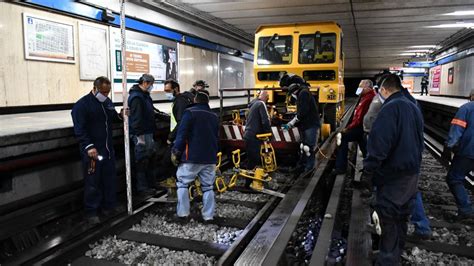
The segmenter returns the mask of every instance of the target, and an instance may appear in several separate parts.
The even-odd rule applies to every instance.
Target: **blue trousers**
[[[203,164],[183,163],[178,166],[177,174],[177,195],[178,199],[177,208],[177,215],[180,217],[187,217],[190,213],[190,201],[188,191],[189,184],[193,182],[198,175],[203,194],[203,201],[202,216],[204,220],[208,220],[213,219],[215,210],[215,201],[213,187],[215,180],[215,170],[216,166],[213,164]]]
[[[410,222],[415,225],[415,233],[423,235],[430,235],[431,233],[430,223],[429,220],[426,215],[424,210],[422,198],[422,195],[420,191],[418,191],[414,200],[414,207],[412,211],[411,216]]]
[[[446,180],[450,190],[455,198],[458,209],[459,214],[466,215],[474,213],[474,210],[471,201],[464,184],[465,177],[469,172],[474,170],[474,160],[466,157],[455,155],[452,161],[452,163],[447,175]]]
[[[344,171],[347,169],[348,159],[348,150],[349,150],[348,146],[349,142],[354,142],[354,141],[358,142],[360,148],[365,158],[366,150],[366,139],[364,136],[363,126],[360,126],[355,128],[349,129],[346,133],[342,134],[341,144],[338,148],[336,156],[335,168],[338,170]]]
[[[144,134],[145,144],[138,144],[138,140],[137,136],[131,136],[134,147],[134,153],[133,160],[135,164],[134,171],[134,175],[136,179],[136,190],[139,192],[145,191],[155,186],[155,164],[154,159],[156,155],[155,143],[153,139],[153,134]]]
[[[407,191],[399,191],[399,189],[394,187],[382,187],[377,190],[375,209],[380,219],[382,232],[379,243],[379,249],[380,251],[377,257],[375,265],[399,265],[401,254],[404,249],[408,225],[407,224],[409,215],[413,212],[413,206],[416,194],[409,191],[409,187]]]
[[[116,172],[115,157],[111,155],[111,158],[105,157],[100,161],[96,161],[96,165],[95,172],[91,174],[88,174],[88,169],[90,165],[90,158],[86,156],[83,157],[84,175],[84,201],[85,211],[87,216],[96,216],[98,211],[100,208],[106,210],[112,209],[116,207],[117,200],[116,196],[117,190],[117,183]]]
[[[305,172],[312,170],[315,166],[316,163],[315,150],[318,138],[319,132],[319,127],[312,127],[304,130],[300,130],[300,131],[302,135],[302,141],[303,145],[309,146],[310,152],[310,156],[306,156],[304,152],[301,156],[301,160],[300,162]]]

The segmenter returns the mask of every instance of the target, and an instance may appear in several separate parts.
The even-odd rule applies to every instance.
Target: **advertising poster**
[[[430,71],[430,77],[432,77],[430,84],[431,84],[430,93],[433,92],[437,92],[438,94],[440,90],[441,76],[441,66],[435,66],[437,67],[433,67]]]
[[[148,73],[154,76],[155,80],[154,88],[151,94],[155,94],[164,91],[164,81],[171,78],[176,79],[177,75],[177,55],[176,48],[172,48],[161,44],[139,40],[127,37],[126,46],[127,83],[129,88],[134,85],[142,74]],[[113,30],[111,33],[111,57],[113,84],[114,94],[121,94],[122,90],[121,81],[122,83],[122,71],[123,67],[121,45],[121,35],[119,30]],[[122,99],[116,99],[119,101]]]
[[[24,45],[26,59],[70,63],[75,63],[74,36],[74,26],[75,25],[38,17],[34,15],[23,13]]]

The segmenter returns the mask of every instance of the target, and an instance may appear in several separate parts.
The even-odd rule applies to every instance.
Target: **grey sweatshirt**
[[[376,118],[381,108],[382,104],[382,103],[377,93],[373,98],[368,110],[368,111],[364,117],[363,122],[363,128],[365,133],[369,133],[371,129],[372,125]]]
[[[256,139],[256,135],[259,134],[271,132],[271,127],[269,117],[267,110],[266,105],[262,100],[255,99],[249,103],[249,111],[246,122],[245,128],[244,139]]]

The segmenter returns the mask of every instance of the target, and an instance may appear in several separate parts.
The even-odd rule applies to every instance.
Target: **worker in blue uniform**
[[[130,108],[129,127],[130,136],[133,150],[132,157],[134,164],[134,175],[136,183],[136,191],[142,195],[151,195],[155,193],[155,165],[156,153],[154,135],[156,129],[155,118],[155,112],[150,94],[153,88],[155,78],[149,74],[143,74],[139,79],[137,84],[133,85],[129,92],[128,103]]]
[[[458,209],[458,220],[465,221],[474,222],[474,210],[469,196],[464,185],[465,176],[470,172],[474,170],[474,89],[470,95],[470,102],[467,103],[461,106],[452,120],[448,138],[446,142],[446,146],[447,148],[445,154],[451,155],[451,150],[454,151],[454,157],[452,160],[451,165],[446,178],[449,188],[455,198]]]
[[[296,126],[297,126],[302,137],[302,148],[303,146],[301,157],[299,164],[303,171],[304,172],[308,172],[315,168],[316,160],[315,152],[319,135],[320,121],[319,113],[315,99],[309,90],[309,86],[303,78],[293,74],[285,74],[280,80],[280,87],[287,88],[289,95],[296,100],[297,112],[295,117],[286,124],[283,125],[283,129],[287,130]]]
[[[380,218],[382,231],[379,246],[380,251],[376,260],[376,265],[398,265],[404,246],[407,230],[408,217],[412,211],[417,189],[423,146],[423,119],[419,108],[401,93],[401,82],[398,76],[391,74],[386,77],[380,86],[379,93],[384,103],[375,121],[369,134],[367,147],[368,154],[364,161],[363,179],[372,181],[376,188],[375,210]]]
[[[112,102],[108,96],[111,89],[111,83],[109,79],[105,77],[98,77],[94,82],[92,91],[74,104],[71,114],[74,126],[74,133],[79,142],[83,165],[84,183],[84,203],[86,216],[90,224],[101,223],[97,213],[102,209],[102,214],[107,215],[111,214],[116,210],[117,198],[116,200],[117,184],[115,158],[115,154],[113,145],[112,124],[115,120],[120,118]]]
[[[188,186],[198,176],[203,194],[202,198],[203,202],[202,215],[203,220],[208,221],[213,220],[215,209],[215,201],[213,187],[215,180],[215,169],[217,160],[218,146],[218,131],[219,123],[217,115],[210,110],[209,103],[209,95],[204,91],[198,91],[194,100],[196,103],[185,110],[178,128],[176,139],[173,145],[171,160],[178,168],[176,175],[177,177],[177,195],[178,199],[177,208],[177,217],[186,221],[190,213],[190,202],[188,190]]]

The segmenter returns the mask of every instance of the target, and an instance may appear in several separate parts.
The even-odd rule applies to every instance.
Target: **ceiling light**
[[[426,28],[467,28],[469,27],[474,28],[474,23],[467,23],[461,22],[463,23],[455,23],[447,24],[443,24],[432,26],[426,26]]]
[[[414,53],[401,53],[398,55],[405,56],[413,56],[417,54],[413,52]]]
[[[474,15],[474,10],[466,10],[464,11],[457,11],[449,13],[448,13],[442,15],[458,16],[465,16]]]

